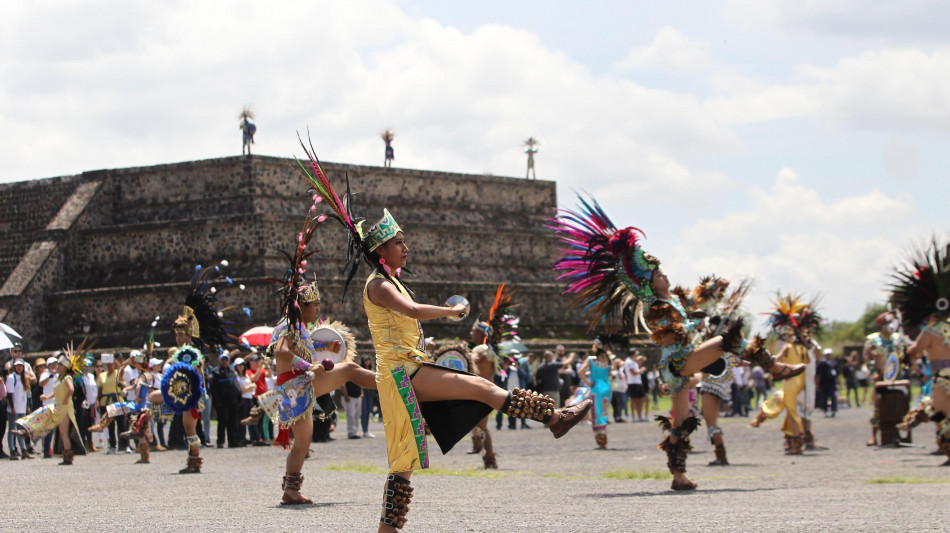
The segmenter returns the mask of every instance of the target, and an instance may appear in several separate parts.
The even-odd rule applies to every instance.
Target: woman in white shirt
[[[249,380],[246,374],[247,365],[244,359],[239,357],[234,362],[235,373],[237,374],[237,380],[238,386],[242,393],[239,417],[242,420],[248,417],[254,405],[254,392],[256,388],[255,384]],[[247,431],[246,426],[242,425],[238,433],[241,447],[247,444]]]
[[[12,396],[12,400],[7,407],[8,414],[10,412],[8,439],[9,455],[11,460],[18,460],[22,454],[22,459],[32,459],[25,436],[18,436],[13,433],[14,425],[16,420],[27,415],[27,397],[30,391],[31,379],[25,371],[25,361],[19,357],[13,361],[10,372],[5,383],[8,396]],[[20,444],[20,453],[17,452],[16,443],[17,439]]]
[[[615,358],[612,363],[611,378],[611,400],[615,422],[625,422],[623,416],[627,413],[626,396],[627,385],[623,366],[623,362],[620,358]]]

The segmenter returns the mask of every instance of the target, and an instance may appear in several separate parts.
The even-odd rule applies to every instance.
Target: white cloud
[[[684,229],[679,243],[658,252],[677,283],[688,284],[700,275],[713,272],[736,279],[751,275],[757,279],[755,290],[747,301],[747,309],[752,313],[764,312],[776,290],[823,295],[824,314],[833,318],[854,320],[852,314],[866,303],[881,301],[886,274],[908,242],[924,232],[911,220],[914,211],[907,199],[890,197],[873,188],[863,193],[832,200],[824,199],[816,190],[803,185],[795,172],[787,168],[781,170],[769,190],[754,188],[748,192],[749,203],[745,208],[718,218],[698,220]]]
[[[833,69],[805,65],[801,69],[805,84],[814,87],[821,102],[822,114],[841,120],[855,127],[882,129],[932,128],[945,131],[950,125],[950,54],[950,48],[938,48],[929,53],[919,49],[889,49],[863,53],[855,57],[841,58]]]
[[[593,176],[611,183],[662,183],[688,200],[729,182],[723,175],[690,168],[690,157],[738,149],[739,138],[689,94],[652,89],[629,81],[596,76],[564,54],[546,47],[536,33],[501,25],[483,25],[467,33],[430,19],[407,16],[394,2],[379,0],[356,3],[287,1],[278,8],[248,1],[221,11],[213,1],[157,6],[145,2],[121,4],[120,15],[106,13],[118,4],[109,2],[56,12],[52,9],[8,11],[14,30],[0,44],[10,46],[0,65],[0,101],[9,112],[0,116],[0,129],[19,134],[0,146],[4,180],[239,154],[238,111],[249,103],[257,115],[256,153],[286,156],[299,152],[295,134],[309,125],[315,146],[323,160],[381,164],[383,149],[377,133],[386,126],[396,130],[396,165],[406,167],[521,176],[525,168],[521,140],[533,135],[542,139],[537,161],[539,178],[558,180],[563,187],[588,184]],[[40,28],[56,37],[34,49]]]
[[[740,124],[806,117],[851,128],[894,132],[924,128],[944,132],[950,128],[950,48],[937,48],[930,52],[917,49],[888,49],[864,52],[856,56],[840,58],[833,67],[821,67],[809,64],[800,64],[797,83],[784,85],[772,84],[726,72],[711,77],[710,81],[717,94],[702,103],[715,119],[725,124]]]
[[[688,38],[678,30],[670,26],[665,26],[659,29],[652,43],[646,46],[637,46],[632,48],[625,57],[614,67],[620,70],[626,70],[646,67],[651,68],[678,70],[699,70],[707,68],[710,62],[710,45],[704,41]]]

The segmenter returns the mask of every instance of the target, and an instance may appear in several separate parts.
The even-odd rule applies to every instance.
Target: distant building
[[[0,184],[0,321],[13,325],[25,338],[29,350],[53,349],[86,334],[96,337],[99,347],[141,345],[154,316],[163,317],[155,331],[162,344],[171,344],[170,322],[181,310],[183,296],[196,264],[211,264],[227,258],[234,282],[246,285],[246,291],[228,291],[221,296],[226,303],[253,309],[252,318],[236,314],[238,334],[250,325],[272,324],[279,318],[274,286],[263,279],[281,276],[286,264],[279,251],[292,249],[294,235],[310,202],[294,160],[253,155],[132,168],[91,171],[73,176]],[[556,255],[557,242],[543,225],[557,204],[555,183],[549,181],[326,163],[325,170],[341,191],[344,173],[349,176],[357,213],[373,223],[387,206],[408,234],[411,268],[418,277],[409,279],[420,302],[439,303],[452,294],[464,294],[473,304],[473,317],[485,316],[497,283],[505,282],[516,288],[521,307],[521,332],[526,338],[583,335],[583,321],[567,312],[568,299],[562,296],[549,265]],[[310,262],[320,279],[324,313],[347,322],[363,340],[369,339],[361,298],[364,276],[357,277],[342,303],[345,234],[341,226],[328,221],[312,241],[321,250]],[[440,320],[424,324],[426,334],[442,338],[466,335],[467,325]]]

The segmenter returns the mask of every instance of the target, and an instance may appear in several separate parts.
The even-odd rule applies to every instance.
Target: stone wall
[[[17,266],[21,259],[36,241],[40,239],[47,226],[76,188],[80,180],[79,175],[41,180],[0,184],[0,233],[3,237],[0,246],[0,287]]]
[[[223,295],[226,303],[254,310],[250,319],[239,313],[234,316],[237,330],[261,323],[273,324],[278,319],[274,288],[263,280],[281,275],[286,265],[280,250],[290,250],[310,201],[306,185],[294,160],[253,155],[146,167],[95,171],[78,176],[30,182],[29,189],[58,189],[67,181],[73,195],[82,184],[98,184],[79,213],[70,212],[69,224],[60,223],[43,271],[46,281],[0,297],[7,323],[28,322],[32,348],[54,348],[85,333],[96,336],[100,346],[139,346],[155,316],[164,317],[157,333],[162,342],[172,341],[166,326],[176,317],[196,263],[209,264],[228,259],[228,275],[248,288]],[[580,321],[569,313],[549,266],[557,251],[552,234],[542,226],[556,205],[555,183],[511,178],[325,163],[324,168],[339,191],[344,190],[347,176],[354,196],[354,210],[373,224],[387,206],[405,231],[410,249],[410,266],[416,276],[409,279],[420,302],[439,303],[452,294],[463,294],[473,302],[473,314],[485,316],[498,282],[507,282],[518,290],[524,336],[545,338],[578,336]],[[362,283],[369,271],[364,267],[342,302],[345,230],[330,219],[318,231],[313,243],[321,250],[310,263],[321,282],[325,313],[351,324],[363,340],[368,339],[361,299]],[[426,335],[453,337],[464,335],[469,326],[442,320],[426,322]]]

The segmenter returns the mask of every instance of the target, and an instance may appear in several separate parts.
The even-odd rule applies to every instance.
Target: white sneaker
[[[132,448],[127,446],[126,450],[125,451],[126,454],[132,454],[136,452],[131,449]]]
[[[371,433],[367,432],[365,433],[363,433],[362,437],[365,438],[375,438],[375,435]]]
[[[110,447],[107,452],[107,455],[113,455],[117,453],[116,448],[112,448]]]

